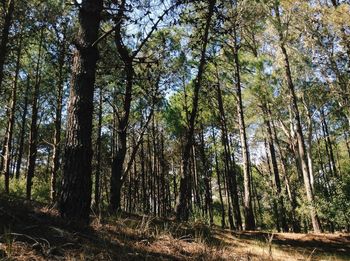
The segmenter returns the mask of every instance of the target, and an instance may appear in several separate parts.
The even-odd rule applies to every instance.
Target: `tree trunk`
[[[270,160],[272,168],[274,180],[274,185],[276,189],[278,199],[279,207],[279,211],[278,211],[280,215],[281,225],[283,231],[286,232],[288,231],[288,226],[286,220],[285,209],[284,205],[282,192],[279,171],[276,156],[275,148],[273,142],[273,135],[270,120],[268,115],[270,115],[271,114],[266,111],[269,110],[269,109],[267,104],[263,102],[264,114],[264,118],[265,124],[267,128],[267,140],[270,158]]]
[[[97,149],[97,153],[96,158],[97,162],[96,163],[95,184],[94,193],[95,191],[95,195],[94,201],[95,207],[99,212],[100,206],[100,195],[101,187],[100,189],[101,171],[101,162],[102,158],[101,154],[102,146],[102,142],[101,138],[102,132],[102,119],[103,99],[103,92],[102,87],[100,87],[99,100],[98,116],[97,137],[96,145]]]
[[[15,120],[15,115],[17,99],[17,89],[19,73],[22,47],[22,43],[23,37],[24,36],[20,35],[19,44],[17,51],[17,56],[15,73],[14,78],[13,86],[11,94],[11,99],[9,107],[9,114],[7,130],[6,136],[5,141],[6,139],[4,158],[4,166],[5,186],[5,192],[9,194],[9,185],[10,171],[10,167],[12,147],[12,139]]]
[[[202,44],[200,63],[199,63],[197,76],[194,83],[194,95],[192,103],[192,110],[190,116],[188,128],[182,158],[183,172],[180,181],[179,201],[176,207],[176,216],[178,220],[186,221],[189,217],[189,211],[190,191],[188,185],[190,178],[190,166],[189,162],[194,133],[195,121],[197,114],[198,107],[199,93],[202,83],[203,73],[204,75],[204,69],[206,62],[206,53],[208,41],[209,32],[216,2],[216,0],[209,0],[208,12],[206,18],[206,22],[203,36],[202,37]]]
[[[27,174],[26,193],[26,197],[29,201],[31,198],[32,180],[34,176],[35,170],[36,160],[37,154],[38,132],[38,126],[37,122],[38,118],[38,102],[41,80],[41,60],[44,36],[44,27],[42,27],[41,32],[39,45],[38,58],[36,68],[34,89],[32,97],[32,114],[30,127],[29,148],[28,161]]]
[[[227,177],[227,185],[232,202],[233,209],[235,221],[236,221],[235,228],[242,231],[242,223],[239,203],[237,183],[237,173],[235,170],[235,164],[231,161],[233,161],[233,157],[231,157],[231,153],[229,140],[225,112],[223,102],[221,89],[218,72],[216,70],[218,83],[217,86],[217,97],[219,113],[221,129],[222,131],[222,141],[224,148],[224,152],[225,166]]]
[[[117,145],[115,155],[112,161],[111,188],[110,186],[110,204],[109,209],[113,212],[120,210],[121,189],[125,178],[124,175],[124,163],[127,150],[127,131],[130,111],[131,105],[132,93],[133,79],[133,75],[132,60],[125,61],[126,85],[126,90],[124,98],[124,114],[120,120],[118,117],[118,123],[117,138],[118,142],[115,144]]]
[[[28,74],[27,76],[27,80],[24,98],[24,102],[23,111],[21,119],[20,139],[19,143],[18,154],[16,165],[15,173],[16,179],[19,179],[20,175],[20,171],[22,163],[23,153],[24,148],[24,144],[26,129],[26,121],[28,109],[28,101],[30,85],[30,78]]]
[[[89,223],[92,184],[91,179],[92,168],[91,170],[92,149],[91,136],[92,130],[93,100],[95,77],[96,65],[98,58],[98,50],[96,44],[94,44],[98,37],[98,32],[101,18],[100,16],[103,6],[103,0],[84,0],[80,6],[79,11],[79,29],[73,61],[71,85],[68,110],[68,118],[65,149],[62,190],[60,197],[59,207],[61,216],[68,219],[69,218],[72,222],[84,225]]]
[[[249,155],[245,123],[244,118],[243,105],[241,91],[240,68],[240,64],[238,54],[239,49],[237,39],[236,27],[234,27],[234,53],[235,71],[236,89],[238,102],[237,100],[237,106],[239,126],[240,135],[242,150],[243,165],[244,181],[244,202],[245,228],[247,230],[255,230],[255,222],[254,215],[252,207],[251,190],[250,160]]]
[[[284,38],[282,30],[282,25],[280,17],[280,13],[278,5],[276,1],[275,9],[278,25],[280,45],[281,50],[284,58],[284,62],[286,78],[291,98],[291,103],[295,121],[296,125],[296,133],[298,145],[298,149],[300,160],[300,164],[303,176],[304,184],[306,192],[307,199],[309,204],[310,214],[314,232],[319,233],[321,229],[315,206],[314,200],[314,196],[311,185],[310,179],[310,175],[308,169],[308,165],[306,157],[304,137],[303,136],[300,115],[297,103],[297,98],[295,92],[295,88],[293,83],[288,54],[286,49],[284,45]]]
[[[56,183],[57,177],[57,173],[59,169],[60,165],[60,159],[61,145],[60,147],[61,139],[61,133],[62,111],[63,92],[64,80],[64,66],[66,54],[66,25],[62,25],[64,26],[63,33],[62,31],[63,37],[62,42],[60,46],[58,62],[58,82],[56,88],[56,105],[54,125],[55,129],[54,130],[53,151],[52,160],[52,168],[50,185],[50,197],[52,202],[56,201],[57,192],[56,189],[57,185]]]
[[[10,29],[12,22],[13,15],[14,9],[14,0],[9,0],[8,7],[5,15],[2,33],[1,35],[0,50],[0,93],[2,96],[2,87],[1,89],[3,79],[4,77],[4,66],[6,57],[8,50],[8,42]]]

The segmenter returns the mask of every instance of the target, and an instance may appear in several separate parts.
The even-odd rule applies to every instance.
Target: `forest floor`
[[[174,221],[123,213],[118,216],[110,217],[102,221],[96,216],[89,228],[79,229],[66,225],[58,216],[57,211],[35,202],[27,202],[21,199],[0,195],[0,260],[160,260],[350,260],[350,235],[342,233],[332,234],[307,234],[252,232],[234,232],[216,227],[211,228],[201,223],[182,224]]]

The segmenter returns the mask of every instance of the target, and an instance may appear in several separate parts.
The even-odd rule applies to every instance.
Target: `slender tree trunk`
[[[17,51],[17,56],[15,73],[14,78],[13,86],[11,94],[11,99],[9,107],[9,114],[7,130],[6,136],[5,140],[6,140],[5,148],[4,161],[4,166],[5,186],[5,192],[9,194],[9,185],[10,171],[10,167],[12,147],[12,139],[15,121],[15,115],[17,100],[17,89],[19,73],[22,47],[22,43],[23,37],[24,36],[20,35],[19,43]]]
[[[281,168],[282,175],[283,175],[286,188],[288,196],[291,206],[291,216],[292,222],[293,232],[300,232],[300,226],[298,221],[296,217],[296,211],[297,205],[296,194],[292,189],[290,185],[289,177],[287,173],[287,167],[286,169],[287,164],[286,159],[283,152],[281,147],[280,142],[278,139],[276,130],[273,120],[271,123],[272,126],[274,143],[277,145],[277,149],[280,156]],[[271,111],[269,110],[268,111],[270,120],[271,118]]]
[[[337,176],[337,171],[333,149],[332,143],[330,137],[328,126],[325,116],[323,108],[320,110],[321,114],[321,122],[323,133],[323,134],[325,141],[325,145],[327,154],[329,161],[329,167],[332,174],[332,175]]]
[[[121,191],[122,186],[124,181],[124,163],[127,150],[127,131],[130,111],[131,105],[132,94],[133,78],[133,74],[132,61],[127,61],[125,65],[126,81],[126,90],[124,100],[124,116],[120,119],[118,119],[118,129],[117,131],[118,135],[117,139],[118,139],[115,155],[112,161],[112,173],[111,177],[110,198],[110,211],[118,211],[120,207]]]
[[[34,176],[35,170],[36,160],[37,154],[38,132],[38,122],[37,124],[38,116],[38,103],[39,95],[41,80],[41,64],[42,52],[44,36],[44,27],[41,28],[38,56],[35,75],[35,81],[33,94],[32,99],[32,114],[30,127],[29,148],[28,161],[27,174],[26,197],[29,201],[31,198],[32,180]]]
[[[61,145],[60,147],[61,139],[61,133],[62,111],[63,94],[64,76],[64,68],[66,53],[66,26],[64,25],[63,33],[63,37],[59,52],[58,65],[58,81],[56,89],[56,104],[54,126],[55,127],[54,134],[53,147],[52,164],[52,168],[50,184],[50,197],[52,202],[55,202],[57,193],[56,189],[57,187],[56,180],[57,182],[57,175],[60,165],[60,157]]]
[[[73,61],[71,86],[68,109],[68,118],[64,160],[63,175],[62,192],[60,196],[59,207],[61,216],[65,218],[69,218],[72,222],[84,225],[89,223],[89,218],[91,199],[92,183],[91,178],[92,170],[91,166],[92,152],[92,145],[91,138],[92,130],[93,100],[95,77],[96,65],[98,58],[98,49],[95,43],[98,38],[98,34],[101,17],[100,16],[103,6],[103,0],[86,0],[81,3],[79,10],[79,29]]]
[[[103,92],[102,87],[100,87],[99,100],[98,116],[97,137],[97,142],[96,140],[97,146],[97,152],[96,161],[97,159],[96,165],[95,182],[95,186],[94,190],[95,194],[94,193],[95,198],[94,199],[95,207],[98,211],[100,208],[100,193],[101,189],[100,187],[101,173],[102,147],[102,142],[101,138],[102,132],[102,119],[103,99]]]
[[[271,166],[271,160],[272,156],[270,155],[266,138],[265,137],[264,142],[265,150],[269,176],[270,177],[268,180],[268,187],[272,188],[272,196],[269,200],[273,210],[273,214],[275,217],[275,223],[277,231],[279,232],[281,231],[280,224],[280,218],[277,203],[277,196],[276,186],[274,178],[274,174],[272,170],[273,166]]]
[[[218,161],[217,148],[216,144],[216,140],[214,132],[214,129],[212,129],[212,135],[214,146],[215,162],[215,166],[217,177],[218,188],[219,192],[219,196],[221,207],[221,227],[224,228],[226,227],[225,220],[225,209],[222,192],[221,179],[221,174]]]
[[[244,179],[244,204],[245,226],[245,230],[255,230],[255,222],[254,215],[252,207],[251,190],[250,160],[246,133],[246,129],[244,117],[242,96],[241,91],[240,69],[240,65],[238,53],[239,49],[237,39],[236,27],[234,26],[234,50],[235,74],[236,85],[237,99],[238,99],[237,104],[238,117],[240,134],[241,143],[242,149],[243,167]]]
[[[194,85],[194,95],[192,103],[192,110],[190,116],[189,122],[189,126],[187,132],[185,144],[182,157],[183,172],[180,181],[179,201],[176,207],[176,216],[178,220],[188,220],[189,216],[189,212],[190,190],[188,186],[190,179],[190,168],[189,164],[190,154],[193,138],[194,133],[195,121],[197,114],[198,107],[199,93],[202,83],[203,73],[204,75],[204,69],[206,62],[206,53],[210,28],[215,5],[217,0],[209,0],[208,12],[206,18],[206,22],[203,36],[202,37],[202,44],[200,63],[199,63],[197,76]]]
[[[6,56],[8,52],[8,43],[10,28],[12,24],[12,20],[14,11],[14,0],[9,0],[8,5],[7,3],[7,8],[4,20],[4,22],[1,36],[0,49],[0,93],[2,96],[2,87],[1,89],[4,73],[4,66],[6,58]]]
[[[297,98],[295,92],[295,88],[293,83],[288,54],[286,49],[284,45],[284,38],[282,30],[282,25],[280,17],[280,13],[278,3],[276,0],[275,11],[278,24],[280,47],[284,58],[284,62],[286,78],[291,98],[292,108],[296,125],[296,133],[298,144],[298,149],[300,160],[301,169],[303,174],[303,179],[310,211],[310,215],[313,227],[314,232],[319,233],[321,229],[314,201],[314,196],[310,180],[310,175],[308,169],[308,165],[306,157],[304,137],[303,136],[300,115],[297,103]]]
[[[264,113],[264,118],[265,124],[267,128],[267,140],[270,158],[274,179],[274,185],[276,189],[278,199],[279,207],[279,211],[281,223],[282,230],[285,232],[288,231],[288,226],[286,220],[285,209],[283,199],[279,172],[276,155],[275,148],[273,142],[273,136],[272,129],[270,121],[267,110],[269,110],[266,103],[263,103]]]
[[[200,151],[203,169],[204,182],[205,190],[205,208],[207,216],[209,213],[209,217],[210,225],[213,224],[213,219],[212,198],[212,193],[210,184],[211,182],[211,177],[207,160],[207,158],[205,150],[204,131],[204,129],[203,125],[201,129],[202,129],[200,137]]]
[[[217,73],[218,82],[217,87],[217,97],[219,112],[221,129],[222,131],[222,140],[224,148],[225,160],[225,165],[227,176],[227,186],[229,189],[233,207],[234,216],[236,223],[235,228],[241,230],[242,230],[242,223],[239,203],[237,183],[237,173],[235,170],[235,164],[231,161],[233,161],[233,157],[231,157],[230,145],[228,136],[228,132],[226,122],[225,110],[224,109],[221,89],[218,72]]]
[[[24,103],[22,115],[21,120],[21,125],[19,143],[18,154],[15,173],[16,179],[19,179],[22,162],[24,148],[24,144],[26,128],[26,121],[28,109],[28,101],[30,85],[30,78],[28,74],[27,76],[27,80],[24,98]]]

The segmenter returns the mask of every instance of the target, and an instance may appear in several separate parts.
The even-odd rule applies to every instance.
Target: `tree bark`
[[[96,64],[99,56],[97,47],[94,43],[98,38],[98,33],[101,17],[100,15],[103,7],[103,0],[84,0],[80,6],[79,11],[79,30],[74,53],[73,62],[71,86],[68,109],[68,117],[64,161],[62,191],[59,202],[60,215],[64,218],[68,218],[74,223],[85,225],[89,223],[89,218],[91,199],[92,184],[91,177],[92,171],[91,167],[92,151],[91,135],[92,131],[93,99],[95,78]]]
[[[9,0],[8,7],[8,8],[5,15],[2,33],[1,35],[0,50],[0,94],[2,94],[2,87],[1,89],[3,79],[4,77],[4,66],[8,49],[8,43],[10,28],[12,24],[12,20],[14,11],[14,0]]]

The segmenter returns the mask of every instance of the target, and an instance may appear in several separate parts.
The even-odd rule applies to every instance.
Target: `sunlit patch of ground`
[[[79,229],[68,225],[58,217],[57,211],[36,203],[27,203],[20,199],[9,198],[0,195],[0,260],[160,260],[350,260],[350,236],[346,234],[304,234],[282,233],[272,234],[261,232],[233,232],[215,227],[211,228],[200,222],[189,224],[178,223],[173,220],[148,217],[125,213],[117,217],[110,217],[104,220],[95,217],[90,228]]]

